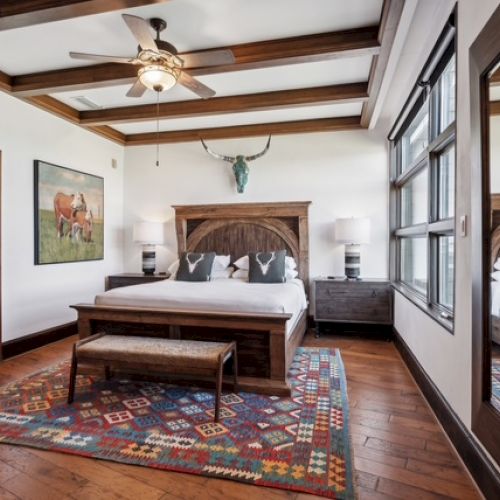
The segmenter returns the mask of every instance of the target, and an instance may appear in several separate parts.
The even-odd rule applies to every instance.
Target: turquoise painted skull
[[[245,188],[248,182],[249,168],[245,161],[245,157],[241,155],[237,155],[236,160],[233,164],[232,167],[236,182],[237,186],[237,193],[244,193]]]
[[[248,182],[249,168],[246,162],[252,161],[261,157],[267,152],[270,146],[271,136],[269,136],[267,143],[263,151],[255,155],[250,156],[238,155],[234,157],[221,155],[210,150],[202,139],[201,140],[204,149],[212,156],[218,159],[231,163],[236,182],[238,193],[243,193]]]

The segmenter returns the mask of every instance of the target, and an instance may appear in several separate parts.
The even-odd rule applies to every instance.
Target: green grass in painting
[[[70,237],[58,238],[56,228],[54,212],[49,210],[40,210],[39,244],[40,254],[39,262],[40,264],[103,259],[103,223],[94,221],[93,225],[92,242],[87,242],[81,241],[74,243]],[[64,232],[68,226],[64,225]]]

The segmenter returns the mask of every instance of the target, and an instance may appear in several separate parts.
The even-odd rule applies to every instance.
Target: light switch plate
[[[462,237],[466,237],[467,235],[467,217],[466,215],[462,215],[460,218],[460,234]]]

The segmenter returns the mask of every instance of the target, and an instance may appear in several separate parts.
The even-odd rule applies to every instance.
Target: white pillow
[[[211,278],[212,280],[217,279],[223,279],[232,277],[232,275],[234,271],[234,267],[228,267],[222,270],[213,270],[212,273]]]
[[[494,266],[493,266],[495,270],[500,270],[500,257],[494,264]]]
[[[249,269],[249,259],[248,255],[245,255],[234,262],[234,265],[240,270],[244,270],[248,271]]]
[[[179,259],[176,259],[168,268],[167,270],[170,275],[168,279],[175,280],[176,276],[179,266],[180,262]]]
[[[248,255],[246,255],[237,260],[234,264],[238,269],[247,270],[249,270],[249,260]],[[295,259],[292,257],[287,256],[285,259],[285,267],[288,271],[288,269],[294,270],[298,267],[297,266]]]
[[[491,274],[492,279],[496,281],[500,281],[500,271],[496,271],[492,273]]]
[[[230,263],[230,255],[216,255],[216,256],[213,263],[212,269],[212,273],[216,272],[217,271],[222,271],[228,268]]]
[[[249,275],[249,271],[248,270],[238,269],[232,273],[231,277],[237,279],[244,279],[248,280]]]

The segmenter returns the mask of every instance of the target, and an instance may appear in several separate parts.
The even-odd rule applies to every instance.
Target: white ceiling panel
[[[227,114],[223,115],[201,117],[195,118],[185,118],[160,120],[160,131],[168,131],[218,127],[287,121],[350,116],[360,115],[362,103],[354,103],[352,104],[339,104],[319,106],[312,106],[289,109]],[[125,134],[131,134],[151,132],[156,132],[156,121],[149,122],[118,124],[113,127]]]
[[[180,52],[264,40],[333,31],[378,24],[381,12],[382,0],[176,0],[165,3],[131,9],[126,12],[146,18],[161,17],[167,20],[168,26],[162,37],[177,46]],[[0,70],[13,75],[84,65],[86,61],[71,60],[67,52],[74,51],[126,56],[135,55],[137,43],[127,28],[120,15],[121,11],[108,13],[43,24],[0,32]]]
[[[312,87],[367,81],[372,57],[370,56],[356,58],[336,59],[320,62],[299,64],[280,67],[268,68],[217,74],[198,77],[201,81],[215,90],[218,96],[224,96],[256,93],[261,92]],[[52,96],[76,109],[85,110],[90,109],[76,100],[75,97],[84,96],[100,107],[116,107],[155,103],[157,97],[155,92],[147,91],[142,98],[130,98],[125,96],[131,85],[117,86],[66,92],[54,94]],[[176,86],[170,90],[160,94],[160,102],[167,102],[199,99],[196,95],[180,85]]]

